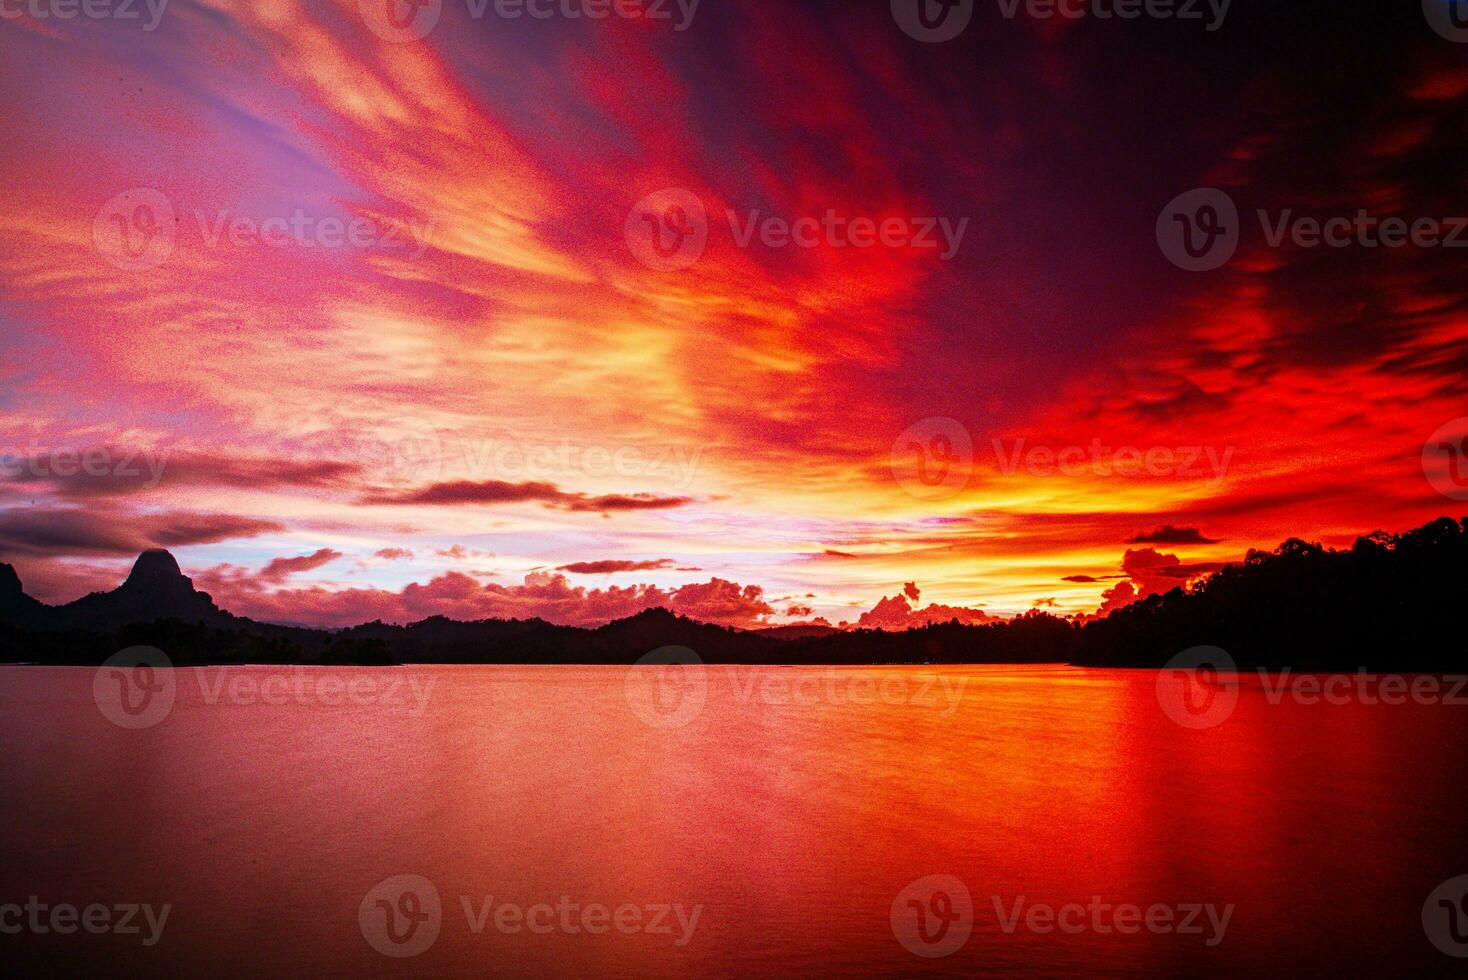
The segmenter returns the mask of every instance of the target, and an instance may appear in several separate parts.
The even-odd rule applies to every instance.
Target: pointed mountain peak
[[[217,608],[208,594],[196,590],[191,579],[184,575],[174,557],[168,551],[158,549],[142,552],[122,585],[113,591],[93,593],[61,608],[72,622],[83,628],[106,629],[133,623],[149,623],[161,619],[175,619],[187,622],[210,622],[229,618]]]
[[[160,585],[167,585],[187,580],[174,557],[166,550],[156,549],[143,552],[136,561],[124,585],[155,588]]]
[[[14,597],[22,594],[23,590],[21,581],[13,566],[5,563],[0,563],[0,598]]]

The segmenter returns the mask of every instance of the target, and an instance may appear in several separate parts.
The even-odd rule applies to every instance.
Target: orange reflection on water
[[[7,837],[12,855],[0,877],[6,895],[48,894],[55,900],[172,902],[165,937],[147,950],[117,937],[19,936],[19,955],[78,968],[122,956],[123,969],[205,971],[225,963],[288,973],[564,976],[768,975],[806,970],[877,976],[928,970],[1098,974],[1305,969],[1334,964],[1440,967],[1418,920],[1423,896],[1462,867],[1465,712],[1451,706],[1275,705],[1246,677],[1231,717],[1209,730],[1182,729],[1159,708],[1155,673],[1046,667],[684,668],[676,689],[648,701],[643,678],[618,667],[431,667],[337,672],[374,678],[379,691],[409,675],[429,697],[388,703],[209,703],[192,672],[180,671],[177,704],[158,726],[130,732],[107,723],[91,701],[90,670],[0,669]],[[1222,942],[1177,933],[1040,932],[1004,922],[1011,909],[1094,901],[1234,906]],[[359,906],[379,881],[406,873],[430,880],[441,901],[440,932],[426,951],[405,960],[382,956],[365,940]],[[972,936],[948,958],[913,956],[894,935],[892,903],[911,882],[932,874],[956,877],[971,896]],[[547,933],[497,928],[493,910],[505,906],[638,908],[645,927],[661,905],[669,931],[588,931],[576,910]]]

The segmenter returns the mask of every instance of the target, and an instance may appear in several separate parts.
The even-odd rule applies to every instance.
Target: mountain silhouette
[[[207,593],[198,591],[166,550],[144,552],[121,587],[50,607],[25,594],[14,568],[0,563],[0,662],[96,664],[127,646],[155,645],[175,663],[383,664],[388,663],[633,663],[664,646],[684,646],[705,662],[764,664],[992,663],[1070,663],[1089,666],[1158,667],[1192,646],[1221,646],[1243,667],[1292,667],[1299,670],[1462,671],[1460,603],[1468,576],[1468,519],[1441,518],[1404,534],[1373,533],[1338,551],[1292,538],[1271,552],[1257,551],[1188,588],[1179,587],[1082,623],[1035,610],[1013,619],[968,626],[955,621],[896,632],[867,629],[809,631],[799,627],[741,630],[694,621],[657,607],[595,628],[560,626],[539,619],[462,622],[438,616],[405,626],[372,622],[340,631],[263,624],[220,610]]]
[[[41,625],[49,608],[23,592],[21,580],[13,567],[8,564],[0,563],[0,623]]]
[[[174,557],[165,550],[151,550],[140,555],[127,578],[119,588],[110,592],[91,594],[61,609],[74,626],[89,629],[106,629],[149,620],[172,619],[187,623],[208,623],[227,626],[234,618],[217,607],[209,595],[195,589],[191,579],[184,575]]]
[[[200,623],[224,626],[233,624],[235,618],[217,607],[209,595],[195,589],[191,579],[184,575],[174,557],[166,550],[149,550],[140,555],[126,580],[115,590],[90,594],[55,610],[60,622],[72,629],[106,630],[136,623],[160,620],[175,620],[185,623]]]
[[[183,574],[175,558],[167,550],[149,550],[139,556],[126,580],[116,589],[106,592],[95,592],[67,604],[53,607],[41,603],[22,592],[20,579],[12,566],[0,563],[0,622],[30,630],[109,630],[135,624],[166,620],[224,627],[246,622],[218,608],[209,595],[194,588],[192,580]]]

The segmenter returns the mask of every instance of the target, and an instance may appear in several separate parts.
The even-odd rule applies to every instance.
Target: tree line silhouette
[[[626,664],[664,646],[685,646],[705,662],[759,664],[1068,663],[1086,666],[1157,667],[1191,646],[1221,646],[1242,667],[1291,667],[1298,670],[1447,671],[1460,669],[1466,658],[1458,650],[1468,552],[1468,519],[1441,518],[1402,534],[1373,533],[1338,551],[1292,538],[1272,551],[1256,551],[1191,586],[1144,598],[1098,619],[1070,619],[1039,611],[983,625],[941,623],[899,632],[859,629],[790,638],[701,623],[656,608],[597,628],[562,627],[538,619],[461,622],[436,616],[404,627],[376,622],[337,631],[260,624],[220,610],[181,575],[171,557],[158,552],[143,557],[123,587],[61,607],[44,606],[23,594],[11,568],[0,564],[0,660],[13,663],[97,664],[124,648],[146,644],[162,651],[176,664],[268,664],[523,663]]]

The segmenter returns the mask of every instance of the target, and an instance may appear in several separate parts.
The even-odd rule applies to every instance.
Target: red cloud
[[[577,512],[597,512],[668,509],[683,506],[692,502],[692,498],[681,496],[660,496],[647,493],[594,495],[562,490],[554,484],[540,481],[513,483],[499,480],[481,481],[460,480],[433,484],[420,489],[401,493],[377,493],[363,498],[362,503],[382,505],[486,505],[527,502],[540,502],[546,506]]]
[[[623,572],[655,570],[667,568],[672,564],[670,559],[660,559],[647,561],[603,560],[571,563],[566,565],[558,566],[557,570],[570,572],[574,574],[607,574]]]
[[[209,543],[285,530],[280,523],[223,514],[171,512],[155,514],[96,508],[87,510],[40,507],[0,511],[0,555],[20,554],[38,556],[83,555],[108,555],[133,557],[145,550]]]
[[[1176,555],[1161,553],[1148,547],[1147,549],[1129,549],[1124,556],[1121,567],[1128,578],[1103,593],[1103,602],[1095,615],[1102,616],[1148,596],[1164,593],[1222,567],[1220,562],[1183,564]]]
[[[165,447],[123,449],[110,446],[94,446],[81,449],[64,449],[5,458],[0,478],[25,485],[45,485],[60,498],[107,498],[140,494],[160,488],[208,487],[246,489],[325,489],[346,487],[361,470],[356,464],[329,460],[311,461],[175,451]]]
[[[914,583],[907,583],[903,595],[881,599],[872,610],[862,613],[856,625],[860,627],[897,631],[956,620],[966,624],[979,624],[994,621],[994,617],[978,609],[932,604],[921,609],[914,609],[908,597],[915,599],[919,591]]]
[[[373,620],[404,624],[437,615],[468,621],[492,618],[519,619],[539,618],[562,625],[595,626],[657,606],[703,622],[747,628],[765,625],[776,610],[764,599],[762,588],[718,579],[667,589],[645,584],[597,589],[572,586],[563,574],[531,573],[518,585],[487,584],[457,571],[440,575],[425,584],[411,584],[399,592],[377,589],[328,589],[320,586],[264,591],[260,577],[224,564],[195,575],[197,585],[210,593],[221,607],[240,615],[267,622],[284,622],[323,627],[342,627]]]
[[[1178,527],[1168,524],[1151,531],[1139,534],[1128,541],[1129,544],[1169,544],[1173,545],[1190,544],[1216,544],[1218,540],[1205,537],[1197,527]]]
[[[273,559],[258,575],[263,582],[279,583],[296,573],[316,569],[341,557],[343,553],[327,548],[322,548],[309,555],[294,557]]]

